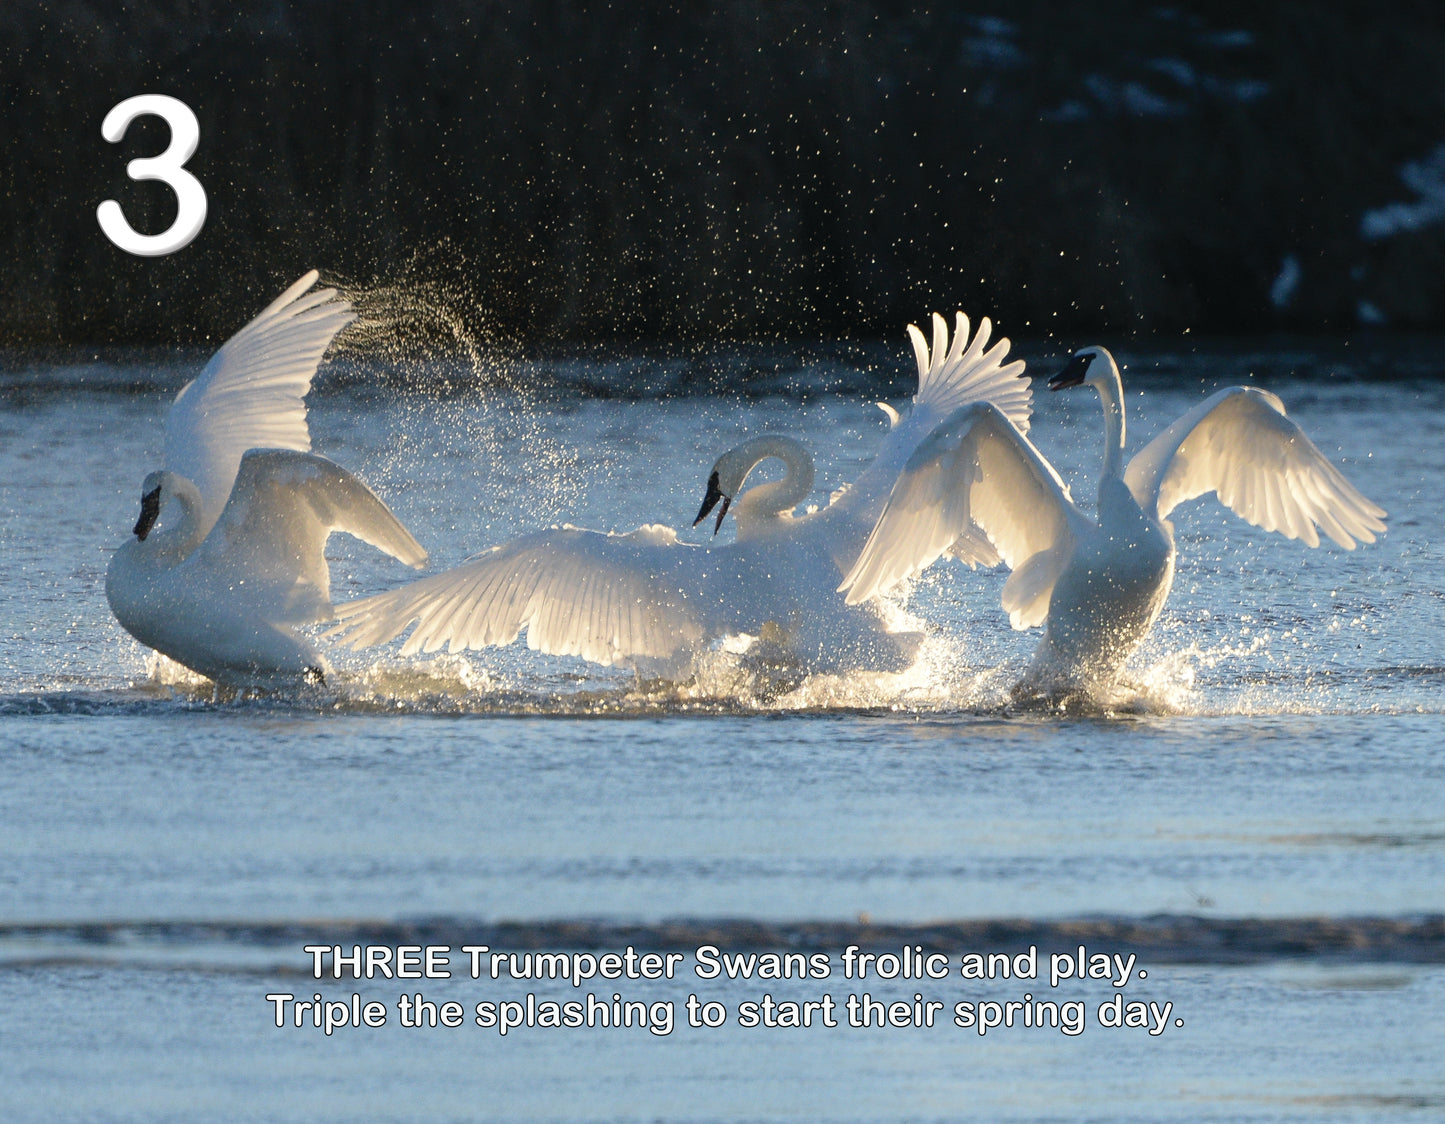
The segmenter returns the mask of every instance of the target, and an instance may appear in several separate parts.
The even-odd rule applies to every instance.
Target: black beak
[[[1061,372],[1050,378],[1047,384],[1050,390],[1055,391],[1066,388],[1080,385],[1084,382],[1091,362],[1094,357],[1092,353],[1081,353],[1075,355]]]
[[[140,515],[133,529],[133,533],[140,541],[144,541],[158,519],[161,506],[161,485],[143,496]]]
[[[731,497],[724,494],[718,486],[718,477],[715,470],[709,477],[707,492],[693,525],[695,527],[704,519],[721,500],[721,506],[718,512],[714,530],[714,536],[718,533],[731,501]]]

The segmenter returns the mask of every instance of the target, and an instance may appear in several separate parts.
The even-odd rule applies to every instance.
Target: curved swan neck
[[[1090,380],[1100,397],[1105,417],[1104,460],[1101,481],[1120,478],[1123,474],[1123,457],[1126,435],[1122,382],[1117,367],[1110,357],[1107,373]]]
[[[730,455],[737,458],[735,463],[740,472],[737,479],[739,488],[756,466],[771,458],[781,459],[787,469],[783,480],[757,485],[741,495],[733,509],[742,535],[744,524],[760,518],[776,517],[792,512],[811,492],[815,477],[813,461],[807,450],[794,439],[779,435],[764,435],[739,445]]]
[[[180,518],[170,525],[151,532],[143,544],[154,554],[186,557],[202,542],[206,530],[201,521],[203,505],[199,490],[190,480],[169,472],[158,474],[158,482],[162,488],[161,504],[163,514],[167,500],[175,500],[181,510]]]

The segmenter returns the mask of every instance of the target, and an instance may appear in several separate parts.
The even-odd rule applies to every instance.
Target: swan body
[[[330,340],[351,318],[349,306],[328,289],[310,291],[318,276],[312,271],[223,346],[198,378],[183,388],[166,418],[165,469],[148,474],[142,486],[142,510],[131,537],[116,550],[106,572],[106,594],[117,620],[138,640],[197,672],[229,685],[285,678],[324,679],[327,661],[296,627],[330,618],[329,570],[322,550],[332,530],[344,530],[415,567],[425,563],[426,553],[385,506],[360,480],[325,458],[311,453],[303,398]]]
[[[877,606],[846,603],[835,588],[872,530],[899,468],[932,428],[970,400],[991,399],[1015,427],[1027,428],[1031,394],[1019,362],[1005,363],[1007,339],[986,350],[992,325],[985,318],[970,343],[967,319],[959,314],[951,347],[945,322],[935,315],[932,349],[917,328],[910,327],[921,383],[907,419],[889,407],[891,430],[876,460],[826,507],[800,515],[794,509],[812,493],[815,467],[807,450],[792,437],[766,433],[723,453],[712,469],[696,526],[716,508],[715,535],[729,511],[735,517],[736,541],[704,547],[681,543],[673,531],[656,525],[617,535],[565,526],[523,537],[439,574],[379,595],[339,605],[331,632],[357,648],[386,642],[411,629],[401,654],[507,645],[525,631],[530,648],[676,675],[693,656],[727,635],[767,636],[810,670],[903,670],[914,661],[919,635],[889,632]],[[753,468],[774,458],[787,468],[782,480],[743,488]],[[973,552],[989,552],[988,543],[976,531],[961,529]]]
[[[1094,692],[1111,684],[1146,637],[1166,602],[1174,576],[1175,542],[1169,515],[1178,503],[1211,492],[1246,521],[1318,547],[1320,530],[1346,550],[1385,531],[1384,511],[1361,495],[1309,440],[1274,394],[1246,386],[1222,389],[1179,418],[1124,466],[1125,430],[1122,385],[1117,366],[1107,350],[1094,346],[1077,352],[1067,368],[1048,383],[1052,390],[1087,384],[1099,393],[1105,420],[1104,459],[1096,521],[1079,510],[1058,473],[1010,420],[986,402],[969,403],[957,410],[916,449],[900,474],[874,530],[840,587],[849,602],[866,600],[898,579],[932,562],[970,526],[980,529],[1012,571],[1001,598],[1015,629],[1046,626],[1027,680],[1047,690]]]
[[[1036,674],[1046,675],[1053,668],[1067,680],[1078,678],[1086,668],[1090,679],[1110,680],[1147,635],[1162,610],[1172,585],[1176,552],[1171,526],[1149,516],[1117,477],[1101,481],[1097,525],[1085,525],[1075,539],[1071,555],[1054,582],[1043,641],[1035,658]]]

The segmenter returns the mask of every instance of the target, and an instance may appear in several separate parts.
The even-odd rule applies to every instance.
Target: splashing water
[[[938,940],[940,919],[1046,918],[1061,942],[1138,941],[1142,917],[1172,933],[1195,933],[1204,955],[1251,955],[1249,940],[1274,933],[1287,957],[1303,950],[1299,920],[1329,947],[1369,957],[1413,924],[1427,958],[1437,948],[1445,844],[1445,442],[1399,440],[1400,419],[1445,430],[1445,389],[1349,382],[1276,385],[1293,415],[1392,520],[1383,541],[1352,553],[1313,551],[1187,504],[1174,513],[1180,542],[1178,581],[1162,618],[1115,693],[1086,705],[1024,704],[1010,692],[1027,670],[1038,633],[1014,633],[998,605],[1004,574],[944,563],[894,597],[895,627],[926,632],[915,666],[897,675],[809,675],[780,658],[773,636],[738,637],[705,653],[676,681],[531,652],[525,646],[403,659],[395,647],[331,655],[329,681],[282,694],[223,690],[145,651],[110,619],[102,587],[108,551],[131,532],[136,487],[158,454],[159,420],[178,372],[136,365],[77,380],[73,372],[23,371],[0,419],[0,1008],[55,1012],[21,1022],[6,1054],[38,1118],[54,1116],[56,1058],[85,1056],[97,1077],[66,1087],[91,1116],[114,1113],[117,1072],[134,1099],[229,1105],[245,1092],[245,1112],[415,1111],[373,1091],[401,1058],[432,1065],[439,1096],[507,1101],[536,1112],[535,1093],[584,1053],[592,1063],[553,1116],[592,1104],[599,1083],[659,1073],[657,1045],[605,1034],[580,1055],[569,1038],[507,1038],[507,1066],[477,1065],[479,1037],[389,1031],[332,1038],[273,1030],[257,997],[298,990],[299,945],[350,941],[796,943],[808,919],[847,919],[830,945]],[[617,394],[620,364],[503,364],[467,310],[446,312],[448,294],[418,290],[358,298],[363,352],[346,351],[310,401],[317,447],[371,482],[432,552],[434,568],[558,520],[620,530],[664,522],[688,540],[708,469],[720,451],[759,431],[798,433],[818,458],[817,503],[854,476],[882,438],[875,388],[830,371],[830,388],[751,396]],[[1275,1113],[1262,1096],[1408,1092],[1440,1100],[1435,1061],[1402,1011],[1438,1009],[1442,974],[1426,964],[1317,966],[1321,980],[1299,985],[1297,964],[1248,969],[1155,963],[1148,982],[1189,1020],[1179,1035],[1135,1046],[1107,1033],[1062,1051],[1016,1034],[982,1116],[1019,1112],[1018,1089],[1039,1073],[1078,1063],[1035,1098],[1059,1115],[1102,1101],[1116,1064],[1144,1047],[1172,1082],[1195,1070],[1223,1114]],[[939,1091],[930,1104],[977,1102],[977,1073],[958,1075],[956,1035],[821,1033],[801,1037],[844,1112],[885,1115],[920,1089]],[[1094,413],[1043,396],[1033,433],[1067,478],[1092,478],[1098,455]],[[1146,386],[1130,428],[1143,439],[1231,372],[1181,353],[1176,381]],[[768,1035],[709,1033],[708,1073],[775,1068],[781,1090],[798,1088],[796,1054]],[[329,544],[333,595],[338,601],[391,587],[411,575],[336,535]],[[899,1074],[896,1096],[863,1103],[842,1072]],[[567,393],[568,380],[611,387],[610,398]],[[255,1073],[281,1074],[261,1111]],[[1280,1042],[1300,1043],[1320,1065],[1301,1068]],[[126,1031],[97,1044],[95,1012]],[[1218,1058],[1239,1061],[1227,1090],[1217,1083]],[[393,347],[391,373],[366,348]],[[136,1059],[164,1059],[164,1083]]]
[[[691,543],[709,540],[689,527],[716,454],[745,437],[768,431],[796,433],[819,465],[813,503],[820,506],[874,454],[886,427],[861,372],[857,394],[626,398],[626,361],[523,363],[502,360],[482,314],[436,286],[348,285],[359,314],[336,361],[324,368],[309,410],[316,447],[370,481],[431,552],[434,571],[533,530],[564,521],[610,531],[663,522]],[[1431,425],[1445,424],[1445,393],[1409,383],[1379,385],[1362,401],[1349,381],[1276,388],[1319,446],[1392,515],[1386,539],[1353,552],[1305,549],[1201,504],[1178,509],[1179,571],[1165,614],[1117,690],[1093,705],[1096,711],[1159,714],[1438,712],[1445,675],[1445,559],[1421,528],[1445,523],[1442,452],[1434,445],[1406,452],[1394,440],[1394,419],[1407,412]],[[1008,690],[1024,673],[1038,636],[1011,632],[998,604],[1004,574],[943,563],[895,595],[896,628],[924,628],[929,636],[915,667],[897,676],[808,676],[774,659],[764,636],[747,649],[711,651],[680,683],[649,683],[628,672],[542,656],[522,646],[409,666],[387,649],[352,658],[331,650],[339,672],[328,705],[479,710],[691,709],[704,706],[746,710],[908,709],[1006,712],[1021,707]],[[0,630],[0,661],[14,692],[81,689],[201,698],[206,689],[145,655],[110,619],[100,584],[108,551],[130,531],[135,484],[153,464],[164,396],[120,393],[154,375],[117,369],[87,394],[67,374],[26,373],[24,404],[0,450],[9,614]],[[1057,397],[1041,396],[1035,421],[1037,441],[1068,479],[1091,475],[1098,456],[1093,412]],[[387,589],[407,576],[340,535],[328,544],[335,600]],[[1211,386],[1188,380],[1148,388],[1131,405],[1140,441]],[[720,357],[711,353],[699,378],[712,389]],[[609,397],[588,397],[567,388],[606,384]],[[688,385],[685,360],[671,383]]]

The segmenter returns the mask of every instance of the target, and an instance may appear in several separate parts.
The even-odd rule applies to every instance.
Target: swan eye
[[[140,515],[133,529],[133,533],[140,541],[144,541],[156,522],[160,513],[162,486],[159,485],[143,496]]]

